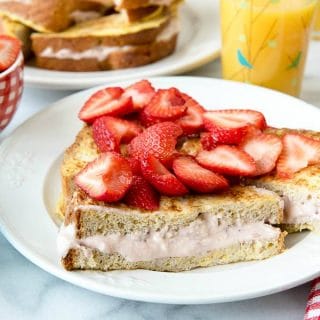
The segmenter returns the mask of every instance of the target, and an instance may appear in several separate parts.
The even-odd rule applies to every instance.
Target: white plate
[[[206,268],[180,273],[167,273],[139,270],[134,271],[94,272],[67,272],[61,267],[56,250],[57,227],[50,217],[53,213],[60,189],[59,174],[59,167],[63,150],[71,143],[82,124],[77,118],[77,112],[87,97],[97,89],[91,89],[71,96],[59,101],[23,124],[0,146],[0,224],[3,233],[16,249],[37,265],[58,277],[82,287],[108,295],[137,300],[155,302],[188,304],[221,302],[245,299],[278,292],[306,282],[320,273],[320,237],[308,232],[288,236],[288,250],[282,254],[263,261],[232,264],[224,266]],[[185,77],[152,78],[153,84],[157,87],[176,86],[194,97],[207,108],[253,108],[263,111],[270,125],[277,126],[300,127],[319,130],[319,110],[299,100],[273,91],[238,83],[205,78]]]
[[[120,81],[138,77],[142,78],[145,77],[176,74],[186,72],[209,62],[219,56],[220,44],[219,11],[218,5],[219,1],[213,0],[187,0],[181,10],[181,31],[176,51],[170,56],[159,61],[145,66],[123,70],[92,72],[65,72],[51,71],[29,66],[25,67],[25,83],[30,86],[52,89],[82,89],[111,82]]]

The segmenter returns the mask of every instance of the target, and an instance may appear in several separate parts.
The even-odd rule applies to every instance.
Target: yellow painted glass
[[[306,56],[308,48],[309,37],[318,0],[220,0],[222,32],[222,66],[224,78],[239,81],[256,84],[281,91],[296,96],[300,94]]]

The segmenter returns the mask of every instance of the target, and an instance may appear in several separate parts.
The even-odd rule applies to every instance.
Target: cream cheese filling
[[[284,202],[284,219],[283,224],[300,224],[318,221],[320,222],[320,199],[316,196],[308,193],[304,194],[299,192],[299,197],[295,196],[285,195],[283,196]]]
[[[106,254],[120,254],[129,262],[146,261],[163,258],[174,257],[199,256],[205,254],[209,251],[225,248],[235,244],[253,242],[257,245],[276,240],[279,236],[280,230],[262,222],[256,222],[245,224],[237,223],[231,226],[223,223],[223,219],[211,214],[200,214],[197,219],[188,225],[177,229],[166,227],[157,231],[149,230],[122,235],[117,233],[113,233],[105,235],[98,235],[80,239],[76,239],[76,229],[74,224],[70,224],[66,226],[62,226],[59,232],[57,243],[60,256],[64,258],[70,249],[75,249],[79,248],[84,249],[96,249]]]
[[[97,59],[98,61],[102,61],[108,58],[109,55],[114,52],[129,51],[137,47],[137,46],[128,45],[124,46],[98,46],[82,51],[75,51],[71,49],[67,48],[63,48],[55,52],[51,46],[46,48],[40,53],[40,57],[48,58],[80,60],[85,59]],[[179,27],[177,19],[173,19],[156,38],[156,42],[166,41],[171,39],[175,35],[179,32]]]

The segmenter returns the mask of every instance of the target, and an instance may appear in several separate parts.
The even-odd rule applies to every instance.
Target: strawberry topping
[[[203,149],[209,151],[213,149],[218,145],[218,140],[217,142],[216,137],[215,135],[208,132],[204,132],[200,134],[202,135],[201,136],[200,141],[202,145]]]
[[[253,175],[261,175],[270,172],[275,168],[277,160],[281,152],[282,148],[282,144],[281,139],[274,135],[268,134],[260,134],[258,135],[249,137],[243,141],[243,143],[239,146],[254,159],[256,164],[256,171]]]
[[[148,80],[141,80],[126,88],[124,94],[125,97],[130,97],[132,98],[133,106],[135,111],[138,111],[142,109],[150,102],[154,95],[156,91]]]
[[[310,165],[319,164],[320,162],[320,141],[315,139],[304,136],[300,134],[291,134],[285,134],[282,139],[283,149],[281,154],[277,163],[277,176],[284,178],[288,178],[292,177],[294,173]]]
[[[181,182],[191,189],[197,192],[204,193],[209,193],[214,192],[220,190],[224,190],[228,188],[228,181],[222,176],[202,167],[191,157],[180,157],[175,159],[173,163],[173,168],[174,172]]]
[[[203,116],[205,128],[212,133],[219,144],[239,144],[242,140],[246,134],[248,126],[252,125],[259,129],[264,129],[266,126],[266,122],[263,114],[257,111],[251,110],[240,110],[231,109],[227,110],[219,110],[206,112]]]
[[[138,208],[146,210],[157,210],[159,207],[159,195],[154,189],[143,177],[139,176],[134,176],[130,187],[125,196],[124,201],[127,205]]]
[[[110,202],[114,202],[120,200],[124,195],[130,186],[132,181],[132,173],[128,161],[118,154],[111,152],[103,153],[95,160],[87,165],[75,178],[75,184],[82,189],[92,198],[96,200]]]
[[[181,126],[185,135],[190,135],[200,132],[203,127],[203,120],[202,116],[205,111],[205,109],[195,100],[186,94],[182,94],[182,98],[186,101],[185,105],[187,108],[186,114],[176,121],[177,124]]]
[[[202,166],[213,171],[218,173],[225,174],[233,176],[244,176],[253,175],[256,171],[256,167],[255,162],[252,157],[245,152],[233,146],[221,145],[210,151],[201,151],[198,155],[196,159]]]
[[[144,127],[148,127],[153,125],[159,123],[163,122],[163,120],[149,115],[142,111],[139,115],[139,119],[141,123]]]
[[[142,119],[148,119],[149,125],[155,121],[172,121],[176,120],[182,116],[186,113],[187,108],[185,104],[185,100],[179,90],[175,88],[168,89],[162,89],[158,90],[149,103],[142,112]]]
[[[92,136],[101,154],[97,159],[87,165],[75,178],[75,183],[93,199],[109,202],[115,202],[122,199],[127,205],[144,210],[159,210],[161,195],[172,196],[183,196],[191,191],[199,193],[209,193],[222,191],[228,188],[230,183],[239,183],[241,176],[253,177],[270,173],[276,168],[277,176],[288,179],[296,172],[310,165],[320,164],[320,140],[307,137],[299,133],[287,133],[281,139],[276,135],[262,132],[266,129],[266,121],[262,113],[252,110],[240,110],[232,109],[226,110],[206,111],[196,100],[174,88],[155,91],[149,80],[142,80],[126,88],[112,87],[101,90],[91,96],[80,111],[79,118],[92,126]],[[199,144],[199,135],[202,148]],[[228,176],[228,180],[223,176]]]
[[[21,49],[21,42],[17,39],[13,37],[5,35],[0,35],[0,72],[5,70],[9,68],[15,61]]]
[[[161,194],[169,196],[182,196],[189,192],[184,185],[178,180],[176,176],[169,171],[160,161],[151,154],[142,161],[141,166],[142,171],[143,175]]]
[[[92,123],[96,119],[101,116],[105,115],[114,116],[121,116],[129,113],[133,111],[133,106],[131,97],[125,96],[123,94],[124,90],[119,87],[110,87],[98,91],[94,94],[87,100],[82,108],[79,113],[79,118],[84,121],[88,123]]]
[[[102,116],[94,121],[92,127],[94,140],[99,148],[100,152],[113,151],[120,152],[120,143],[128,143],[143,130],[138,125],[133,122],[118,118],[107,116]]]
[[[179,126],[172,122],[163,122],[152,126],[146,129],[140,134],[132,140],[128,146],[128,152],[130,156],[139,159],[143,159],[147,154],[152,154],[160,160],[163,161],[168,161],[172,156],[175,152],[175,147],[177,142],[177,138],[182,134],[182,130]]]
[[[127,158],[128,161],[133,174],[136,175],[142,175],[141,170],[140,160],[139,160],[135,158]]]

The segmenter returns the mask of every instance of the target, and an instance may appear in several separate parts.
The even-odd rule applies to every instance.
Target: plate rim
[[[204,298],[202,297],[197,300],[193,297],[187,298],[176,297],[168,295],[164,296],[155,294],[147,296],[139,292],[135,292],[134,296],[129,292],[125,293],[123,289],[116,290],[112,286],[110,290],[106,290],[107,286],[102,289],[98,287],[93,288],[88,286],[87,281],[80,283],[78,278],[74,275],[79,273],[73,273],[67,272],[63,269],[57,269],[55,265],[52,265],[45,261],[36,253],[32,253],[32,250],[27,248],[21,243],[16,238],[10,231],[10,227],[6,226],[1,214],[0,217],[0,230],[8,241],[24,256],[29,260],[44,270],[60,278],[77,286],[97,292],[108,295],[121,298],[139,301],[159,303],[178,304],[198,304],[215,303],[237,301],[258,297],[271,294],[292,288],[308,281],[320,274],[320,270],[296,280],[279,287],[276,286],[272,289],[267,288],[263,290],[258,290],[253,293],[249,293],[240,295],[236,293],[227,297],[220,297],[220,299],[210,297]],[[156,77],[148,78],[152,81],[165,81],[169,78],[171,82],[179,78],[179,81],[192,81],[196,80],[214,82],[227,82],[242,86],[253,88],[257,90],[270,91],[270,94],[274,94],[282,96],[286,96],[286,98],[298,100],[299,104],[306,105],[312,108],[318,112],[320,111],[317,107],[293,97],[289,97],[284,94],[268,89],[241,83],[236,83],[232,81],[202,77],[180,76],[182,77]],[[86,94],[101,88],[102,86],[97,87],[81,91],[70,95],[51,104],[46,108],[35,115],[20,125],[7,137],[3,141],[0,146],[0,157],[7,144],[15,137],[15,134],[30,122],[35,121],[42,114],[49,112],[57,105],[61,104],[66,100],[72,99],[83,94]],[[122,84],[130,81],[120,81],[119,84]]]

